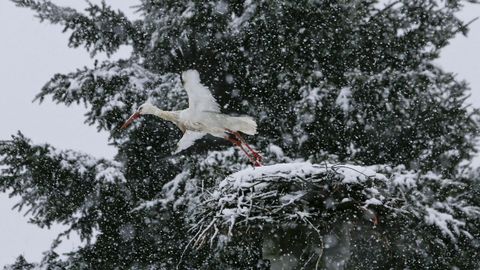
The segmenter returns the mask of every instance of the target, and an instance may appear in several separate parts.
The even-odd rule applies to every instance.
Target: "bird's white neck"
[[[154,115],[168,121],[175,122],[179,121],[178,120],[178,116],[177,113],[169,111],[164,111],[154,106],[150,106],[152,107],[144,114],[149,114]]]

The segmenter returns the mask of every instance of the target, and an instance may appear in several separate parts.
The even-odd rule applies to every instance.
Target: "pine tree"
[[[35,265],[27,262],[25,258],[21,255],[19,256],[18,256],[14,264],[7,266],[3,269],[10,270],[31,270],[35,268]]]
[[[219,269],[275,268],[279,264],[293,268],[338,268],[355,269],[480,267],[472,258],[478,255],[480,231],[479,173],[463,165],[475,154],[475,139],[478,133],[477,110],[467,109],[467,85],[433,63],[442,48],[459,32],[466,33],[468,25],[455,17],[463,3],[457,0],[443,2],[401,0],[385,5],[372,1],[198,1],[142,0],[137,8],[143,18],[134,22],[105,4],[90,4],[84,13],[45,1],[13,0],[18,6],[33,9],[39,18],[71,30],[68,46],[85,48],[94,57],[99,51],[111,55],[122,45],[132,46],[131,58],[100,63],[94,67],[56,75],[42,88],[37,98],[41,102],[46,96],[62,104],[85,103],[88,107],[86,122],[110,133],[111,143],[119,150],[115,160],[96,159],[82,153],[34,144],[20,132],[0,144],[0,189],[22,198],[18,210],[27,209],[33,223],[41,227],[62,223],[70,226],[54,243],[41,264],[51,268],[82,269]],[[188,106],[178,73],[193,68],[200,71],[202,81],[210,88],[226,113],[254,115],[259,124],[259,135],[248,139],[265,152],[268,167],[257,171],[250,169],[244,157],[226,143],[208,138],[179,155],[170,154],[181,133],[170,124],[148,116],[127,131],[119,132],[119,126],[139,104],[148,99],[161,108],[176,110]],[[54,251],[63,236],[77,232],[85,243],[62,260]]]

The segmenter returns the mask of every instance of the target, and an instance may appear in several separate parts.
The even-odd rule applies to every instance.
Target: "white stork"
[[[182,137],[179,141],[174,154],[186,149],[194,144],[194,142],[207,134],[226,139],[239,147],[249,158],[255,166],[261,166],[262,157],[248,145],[239,132],[251,135],[257,134],[257,124],[250,116],[231,116],[220,113],[220,108],[218,104],[207,87],[201,84],[199,74],[196,70],[188,70],[182,73],[183,84],[188,96],[189,108],[178,111],[164,111],[153,105],[147,102],[141,105],[129,118],[121,127],[126,128],[136,119],[142,115],[149,114],[157,116],[165,120],[173,122],[183,133]],[[244,144],[250,152],[249,154],[244,147]]]

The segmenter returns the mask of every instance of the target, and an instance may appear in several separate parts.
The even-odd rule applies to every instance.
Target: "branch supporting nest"
[[[244,171],[231,175],[221,182],[219,192],[212,192],[204,198],[203,202],[197,209],[196,215],[199,221],[191,228],[196,232],[192,240],[193,247],[198,248],[208,242],[211,247],[215,246],[216,238],[221,235],[231,238],[235,230],[250,227],[279,226],[288,226],[294,224],[302,224],[313,229],[320,236],[320,231],[311,220],[317,220],[323,212],[331,211],[324,203],[324,199],[336,193],[345,193],[347,186],[351,186],[359,183],[373,180],[376,174],[364,168],[355,166],[333,165],[313,165],[309,163],[300,163],[298,164],[281,164],[253,170]],[[361,202],[366,196],[360,193],[358,198],[354,198],[350,201],[356,201],[357,208],[361,208]],[[341,192],[333,187],[344,186]]]

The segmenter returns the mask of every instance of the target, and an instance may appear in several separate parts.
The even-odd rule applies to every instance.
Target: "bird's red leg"
[[[239,147],[247,156],[254,165],[255,166],[257,167],[262,166],[257,160],[253,157],[243,148],[242,143],[240,140],[232,138],[228,136],[227,136],[224,138],[231,142],[235,145]]]
[[[258,162],[259,164],[263,159],[263,158],[259,153],[252,149],[242,136],[241,136],[239,132],[235,132],[227,129],[227,131],[231,133],[237,137],[237,139],[239,139],[251,152],[253,156]]]

